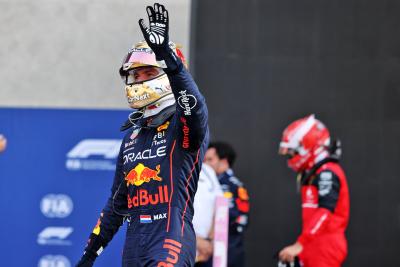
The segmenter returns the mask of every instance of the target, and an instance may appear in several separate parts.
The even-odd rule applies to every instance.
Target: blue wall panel
[[[2,255],[8,255],[1,258],[1,266],[13,266],[66,267],[73,266],[81,256],[88,237],[96,223],[100,212],[110,193],[114,172],[116,157],[123,134],[118,129],[127,117],[128,111],[40,109],[0,109],[0,132],[8,138],[7,150],[0,155],[0,201],[1,205],[0,234],[0,250]],[[125,229],[121,230],[96,262],[96,266],[120,266]]]

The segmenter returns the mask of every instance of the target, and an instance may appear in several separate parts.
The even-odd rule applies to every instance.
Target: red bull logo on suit
[[[135,195],[131,197],[130,197],[129,193],[127,196],[128,208],[143,206],[151,205],[155,205],[159,204],[168,203],[169,201],[168,187],[169,186],[166,185],[162,186],[158,186],[157,191],[158,192],[152,193],[148,193],[150,192],[146,189],[139,189],[137,190]]]
[[[127,186],[132,185],[139,186],[146,182],[147,183],[151,181],[152,180],[158,181],[162,181],[162,178],[158,176],[158,175],[160,171],[160,165],[156,165],[156,170],[150,169],[152,168],[147,167],[141,163],[140,163],[126,175],[125,179],[127,182]]]

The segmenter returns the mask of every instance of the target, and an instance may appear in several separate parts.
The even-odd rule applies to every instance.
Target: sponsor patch
[[[237,223],[242,225],[246,225],[248,221],[248,216],[246,215],[241,215],[237,217],[236,221]]]
[[[232,198],[233,197],[233,193],[231,192],[224,192],[223,196],[228,199]]]
[[[319,174],[320,179],[318,182],[318,186],[319,190],[318,193],[320,196],[324,196],[330,193],[333,183],[332,177],[333,177],[331,172],[323,172]]]
[[[101,227],[100,229],[101,221],[102,216],[103,218],[103,213],[101,213],[100,218],[98,220],[96,225],[93,230],[93,234],[98,235],[100,234]]]
[[[181,117],[180,119],[183,124],[182,131],[183,134],[182,147],[186,149],[189,148],[190,144],[189,134],[190,130],[190,129],[187,124],[187,122],[185,118]]]
[[[167,129],[170,123],[168,120],[167,122],[157,128],[158,133],[159,132]]]
[[[159,157],[163,157],[166,156],[166,146],[160,146],[160,147],[153,149],[146,149],[142,151],[139,151],[135,153],[133,152],[123,156],[124,162],[124,164],[126,164],[130,162],[135,162],[136,160],[147,159],[151,159]]]
[[[317,188],[314,186],[303,186],[302,191],[302,207],[305,208],[316,208],[318,207],[318,203]]]
[[[168,203],[169,201],[169,197],[167,184],[163,186],[158,186],[157,191],[158,192],[154,192],[150,193],[147,189],[138,189],[134,195],[131,197],[128,193],[127,198],[127,204],[128,208],[130,208],[142,206],[155,205],[159,204]]]
[[[140,163],[126,175],[125,179],[127,182],[127,186],[132,185],[139,186],[143,184],[143,183],[147,183],[151,181],[151,180],[162,181],[162,178],[157,175],[160,173],[160,165],[156,166],[155,170],[152,169],[146,166],[141,163]]]
[[[184,115],[186,116],[190,116],[191,114],[191,110],[195,107],[197,103],[197,99],[192,95],[191,94],[187,94],[186,90],[183,90],[179,92],[180,95],[177,100],[178,104],[184,111]]]
[[[249,200],[249,198],[247,190],[243,187],[239,187],[238,190],[238,195],[240,199],[245,200]]]
[[[142,128],[137,128],[139,129],[134,129],[132,132],[131,136],[130,137],[131,140],[134,140],[138,135],[141,129]]]

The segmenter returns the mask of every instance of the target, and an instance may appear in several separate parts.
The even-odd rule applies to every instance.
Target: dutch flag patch
[[[151,215],[140,215],[140,223],[152,223]]]

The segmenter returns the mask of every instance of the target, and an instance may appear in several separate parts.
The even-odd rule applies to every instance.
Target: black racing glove
[[[77,264],[76,267],[92,267],[97,257],[103,250],[106,246],[106,243],[102,237],[98,235],[91,233],[83,256],[82,256],[80,260]]]
[[[149,27],[145,26],[143,18],[139,20],[139,25],[142,31],[144,37],[147,43],[156,55],[156,59],[162,68],[164,68],[166,72],[177,72],[181,69],[183,65],[179,58],[173,52],[169,45],[169,37],[168,33],[169,29],[169,21],[168,12],[163,5],[156,3],[155,2],[154,7],[148,6],[146,8],[149,20]]]
[[[142,19],[139,20],[139,24],[142,31],[145,39],[148,44],[152,50],[156,53],[160,50],[164,50],[167,46],[168,48],[169,36],[168,37],[169,23],[168,12],[164,6],[157,3],[155,3],[154,8],[148,5],[146,9],[148,14],[149,20],[149,24],[150,22],[149,28],[144,24],[144,20]]]
[[[77,264],[76,267],[92,267],[96,258],[95,256],[88,254],[90,253],[85,253]]]

